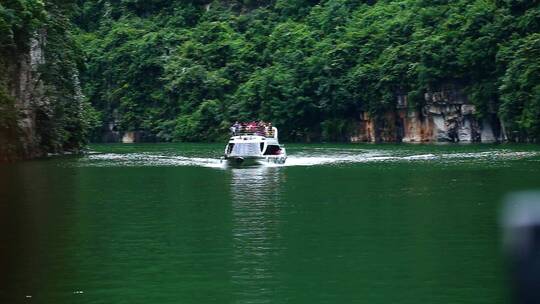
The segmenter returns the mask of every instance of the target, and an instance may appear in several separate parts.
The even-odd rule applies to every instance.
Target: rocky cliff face
[[[3,127],[0,131],[0,161],[4,161],[21,158],[30,158],[42,156],[46,153],[40,146],[40,137],[37,132],[36,123],[38,112],[46,113],[50,111],[50,104],[48,99],[43,92],[45,92],[43,83],[40,79],[39,66],[45,63],[44,48],[46,41],[46,36],[45,32],[38,32],[31,40],[29,50],[21,54],[13,52],[5,57],[10,57],[4,63],[4,69],[7,73],[5,81],[7,92],[6,96],[2,97],[7,100],[2,103],[3,111],[11,111],[14,115],[4,118]]]
[[[0,162],[41,157],[51,153],[63,153],[67,151],[75,152],[79,150],[84,140],[84,119],[83,98],[80,87],[77,70],[72,59],[61,56],[65,49],[48,50],[49,38],[46,28],[35,32],[29,40],[26,47],[0,49],[0,87]],[[58,46],[58,40],[66,39],[56,31],[53,38],[54,44]]]
[[[505,136],[495,112],[482,119],[476,117],[477,111],[474,105],[469,101],[461,88],[452,86],[437,91],[425,93],[425,105],[415,108],[409,107],[406,96],[398,96],[396,102],[396,110],[384,114],[374,118],[367,113],[361,113],[357,129],[351,138],[351,142],[463,142],[467,143],[474,142],[495,142],[504,140]]]

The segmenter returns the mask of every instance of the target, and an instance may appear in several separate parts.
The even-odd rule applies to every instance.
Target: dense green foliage
[[[71,32],[73,25],[71,21],[72,15],[76,10],[76,2],[62,0],[1,0],[0,6],[0,158],[8,158],[27,153],[37,154],[80,149],[88,137],[87,130],[91,128],[92,113],[90,105],[82,101],[82,94],[78,80],[78,71],[82,54]],[[19,121],[33,117],[32,130],[21,129]],[[36,61],[37,66],[30,68],[30,61]],[[31,60],[32,44],[35,49]],[[24,75],[24,84],[20,75]],[[27,151],[29,148],[37,151]]]
[[[11,1],[0,1],[0,160],[8,158],[22,153],[21,144],[18,139],[21,135],[18,125],[19,115],[14,98],[10,93],[10,86],[16,85],[12,79],[15,76],[14,65],[20,53],[27,52],[29,47],[28,45],[32,32],[35,32],[45,21],[45,7],[42,2],[34,1],[11,0]]]
[[[83,76],[85,95],[99,111],[103,125],[114,121],[121,131],[141,130],[154,135],[160,140],[194,141],[215,139],[224,134],[229,122],[262,119],[274,122],[288,140],[319,138],[338,140],[344,137],[360,111],[367,111],[375,115],[394,109],[397,94],[407,94],[412,106],[422,106],[424,93],[451,83],[461,85],[480,111],[479,116],[497,113],[503,120],[509,134],[515,139],[536,140],[540,137],[540,6],[537,1],[509,0],[462,0],[452,1],[430,0],[371,1],[335,0],[253,0],[205,1],[127,0],[89,1],[79,0],[80,11],[76,21],[80,28],[79,43],[84,46],[87,61]]]

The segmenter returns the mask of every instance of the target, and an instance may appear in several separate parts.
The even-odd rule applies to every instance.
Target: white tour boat
[[[228,143],[225,148],[225,153],[224,158],[229,164],[236,165],[244,165],[265,163],[284,164],[287,158],[285,148],[278,143],[278,129],[269,125],[264,126],[258,125],[251,125],[243,126],[239,124],[235,124],[231,129],[232,135]]]

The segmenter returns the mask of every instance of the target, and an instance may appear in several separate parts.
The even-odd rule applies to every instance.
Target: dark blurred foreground
[[[508,259],[508,263],[512,281],[514,303],[521,304],[535,304],[540,303],[540,198],[540,192],[520,192],[512,194],[507,197],[502,219],[502,223],[504,230],[504,248]]]

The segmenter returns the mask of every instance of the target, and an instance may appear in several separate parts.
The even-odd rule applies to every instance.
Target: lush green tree
[[[120,130],[142,130],[154,134],[159,140],[214,140],[226,133],[226,124],[236,120],[267,120],[277,124],[286,140],[345,140],[360,111],[367,111],[376,117],[395,108],[397,95],[407,95],[411,107],[423,106],[425,93],[450,85],[463,88],[468,97],[477,107],[479,117],[498,115],[517,140],[535,140],[540,135],[538,110],[537,34],[540,30],[540,4],[534,1],[506,0],[403,0],[399,1],[307,0],[147,1],[137,0],[79,1],[79,13],[74,19],[80,27],[78,38],[86,53],[86,68],[82,73],[85,93],[98,112],[103,124],[116,121]]]
[[[502,79],[502,83],[500,88],[502,103],[499,111],[502,117],[507,124],[508,130],[512,139],[517,140],[522,139],[540,139],[540,34],[536,33],[515,41],[511,44],[502,50],[500,56],[509,61],[508,66]]]
[[[15,156],[25,153],[59,152],[68,150],[75,151],[80,150],[87,141],[89,129],[95,125],[92,120],[97,114],[89,103],[84,100],[80,85],[79,73],[81,49],[73,35],[73,25],[71,20],[76,10],[75,2],[68,0],[2,0],[0,5],[0,157],[7,155]],[[31,114],[35,123],[34,138],[30,139],[24,136],[20,127],[20,121],[26,118],[21,111],[21,104],[24,104],[24,110]],[[21,73],[32,74],[32,79],[39,81],[37,86],[21,85],[19,79]],[[27,151],[22,145],[31,146],[38,151]],[[19,100],[24,97],[30,100]],[[30,130],[24,130],[27,134]]]

